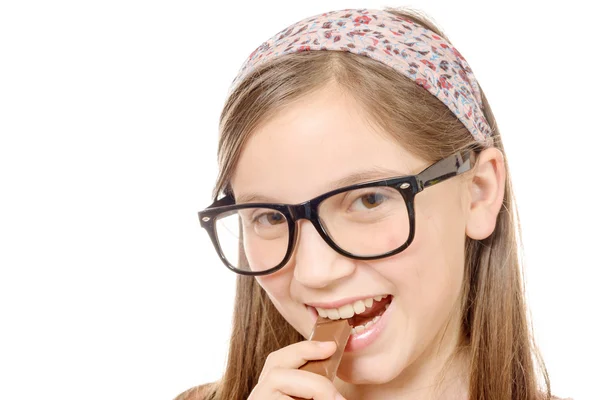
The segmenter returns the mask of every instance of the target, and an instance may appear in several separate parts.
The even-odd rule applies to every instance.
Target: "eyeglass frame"
[[[232,193],[228,193],[223,198],[216,200],[204,210],[198,212],[201,227],[206,230],[219,257],[226,267],[234,272],[242,275],[255,276],[267,275],[276,272],[285,266],[291,257],[297,242],[298,231],[296,227],[299,220],[306,219],[310,221],[324,241],[334,250],[341,255],[358,260],[373,260],[385,258],[402,252],[411,244],[414,239],[416,228],[414,202],[415,196],[425,189],[471,170],[475,162],[475,151],[472,147],[455,153],[434,163],[417,174],[369,181],[351,185],[329,191],[314,198],[294,205],[279,203],[250,203],[236,204]],[[403,196],[409,216],[409,236],[404,244],[392,251],[374,256],[360,256],[350,253],[339,247],[327,233],[319,218],[318,209],[321,203],[332,196],[346,191],[355,190],[369,187],[390,187],[396,189]],[[272,209],[284,215],[288,224],[289,239],[286,253],[282,261],[274,267],[263,271],[251,271],[241,270],[230,264],[223,252],[216,233],[215,222],[222,213],[247,208],[265,208]]]

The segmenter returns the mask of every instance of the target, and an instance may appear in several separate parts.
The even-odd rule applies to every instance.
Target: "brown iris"
[[[378,206],[383,202],[384,198],[385,197],[378,193],[371,193],[369,194],[361,197],[361,201],[364,206],[369,209],[370,209],[374,208]]]
[[[285,221],[285,217],[282,214],[278,213],[269,213],[264,215],[266,219],[270,225],[275,225],[283,223]]]

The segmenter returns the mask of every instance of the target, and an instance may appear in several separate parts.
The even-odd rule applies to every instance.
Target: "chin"
[[[388,355],[381,357],[375,357],[357,360],[343,360],[337,372],[337,377],[345,382],[358,385],[364,385],[368,384],[377,385],[384,384],[392,381],[397,377],[402,374],[408,364],[393,358]]]

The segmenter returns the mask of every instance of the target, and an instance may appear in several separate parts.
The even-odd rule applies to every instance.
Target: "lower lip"
[[[386,325],[394,305],[394,297],[389,305],[389,306],[380,317],[378,321],[370,326],[362,332],[350,335],[344,351],[347,352],[354,352],[359,351],[365,348],[375,341],[380,336]],[[314,317],[314,323],[319,316],[318,315],[313,307],[309,307]]]
[[[381,334],[387,323],[388,317],[394,305],[394,299],[392,299],[389,306],[380,317],[378,321],[370,326],[362,332],[350,335],[350,337],[345,348],[345,352],[354,352],[359,351],[365,348],[375,341]]]

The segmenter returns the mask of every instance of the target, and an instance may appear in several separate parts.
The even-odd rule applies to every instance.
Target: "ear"
[[[484,150],[480,153],[475,167],[468,182],[469,192],[469,201],[467,213],[466,230],[466,234],[473,239],[478,240],[482,240],[490,236],[494,231],[498,214],[503,203],[505,189],[506,171],[503,154],[498,148],[489,148]]]

